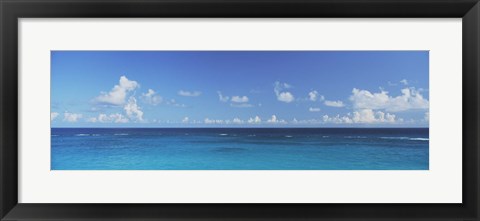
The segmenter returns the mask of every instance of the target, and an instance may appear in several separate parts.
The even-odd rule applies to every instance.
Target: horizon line
[[[101,129],[429,129],[429,127],[51,127],[51,129],[90,129],[94,128]]]

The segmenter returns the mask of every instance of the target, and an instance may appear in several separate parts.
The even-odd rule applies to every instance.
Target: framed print
[[[64,220],[142,219],[163,220],[177,219],[266,220],[276,219],[343,220],[376,219],[405,220],[478,220],[478,44],[479,6],[477,1],[338,1],[320,0],[297,2],[291,1],[247,2],[227,1],[91,1],[87,0],[43,1],[6,1],[1,2],[2,43],[1,72],[1,220],[59,219]]]

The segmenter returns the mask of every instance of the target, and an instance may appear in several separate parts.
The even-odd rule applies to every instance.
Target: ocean
[[[429,128],[51,128],[51,170],[58,170],[429,170]]]

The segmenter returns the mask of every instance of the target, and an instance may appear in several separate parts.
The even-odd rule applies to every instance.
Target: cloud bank
[[[352,104],[355,109],[364,109],[383,110],[391,112],[399,112],[411,110],[424,110],[429,108],[429,101],[424,98],[419,91],[412,87],[413,88],[405,88],[401,90],[402,95],[397,96],[395,97],[389,96],[387,91],[382,91],[375,93],[366,90],[362,90],[355,88],[352,90],[352,94],[349,98]]]

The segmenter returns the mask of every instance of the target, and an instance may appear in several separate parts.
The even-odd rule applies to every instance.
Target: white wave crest
[[[382,139],[401,139],[399,140],[411,139],[408,137],[379,137]]]
[[[409,140],[413,140],[424,141],[429,141],[429,138],[412,138]]]
[[[394,139],[405,140],[420,141],[429,141],[429,138],[419,138],[403,137],[379,137],[382,139]]]

